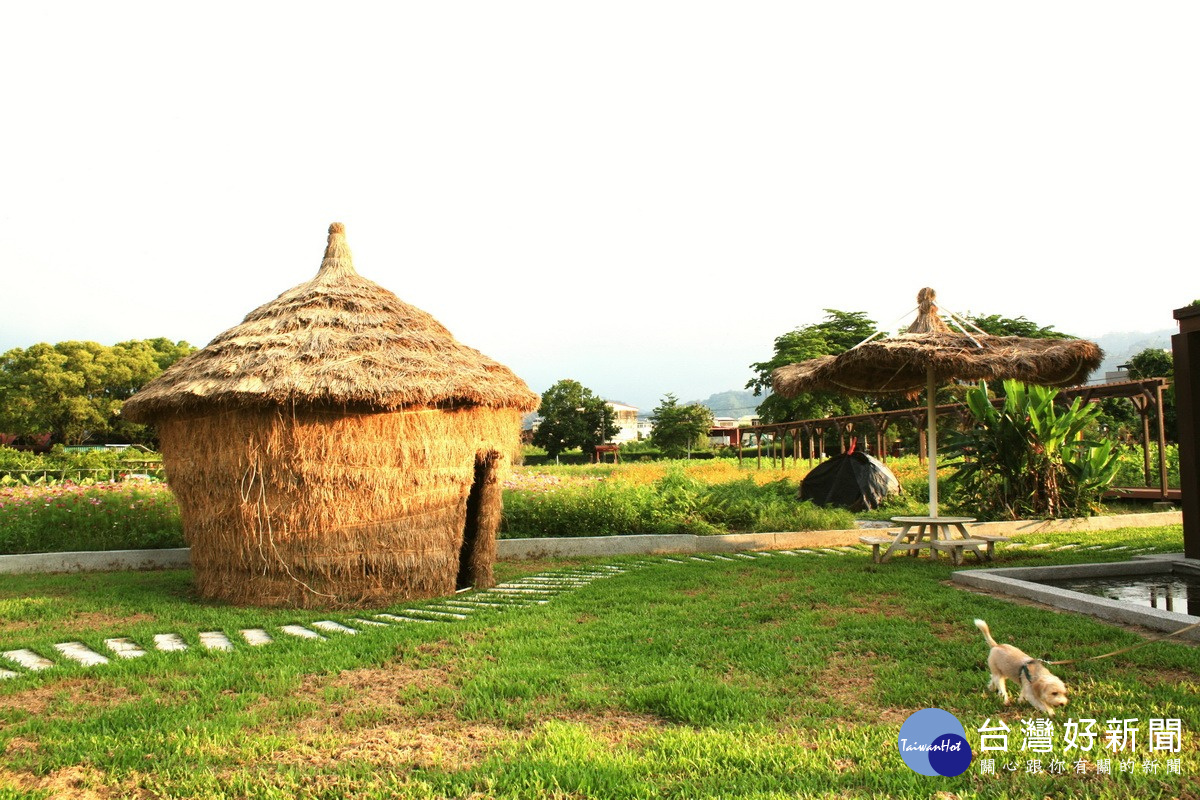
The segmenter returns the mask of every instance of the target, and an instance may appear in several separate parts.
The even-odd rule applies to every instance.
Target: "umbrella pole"
[[[936,386],[933,368],[931,366],[927,372],[927,442],[928,456],[927,460],[929,480],[929,516],[935,519],[938,515],[937,473],[936,412],[935,402],[936,392]]]

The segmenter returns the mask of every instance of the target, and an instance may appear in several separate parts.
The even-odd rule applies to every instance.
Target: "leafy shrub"
[[[1006,397],[1001,408],[991,405],[984,382],[967,392],[966,404],[974,419],[974,426],[966,432],[951,432],[947,438],[947,451],[956,470],[948,481],[958,507],[997,518],[1084,516],[1097,512],[1105,489],[1110,485],[1118,470],[1118,453],[1111,442],[1084,441],[1082,435],[1099,412],[1098,406],[1084,404],[1077,397],[1068,408],[1054,403],[1058,390],[1036,386],[1027,386],[1012,380],[1004,382]]]
[[[0,478],[9,477],[8,484],[31,483],[40,477],[42,484],[68,480],[78,483],[85,479],[108,481],[129,473],[142,473],[148,469],[155,470],[161,463],[161,458],[158,454],[132,448],[67,451],[60,445],[56,445],[49,453],[37,454],[0,446]],[[146,462],[157,462],[148,468]]]
[[[736,531],[774,531],[852,528],[853,516],[842,510],[821,508],[796,499],[796,484],[787,478],[759,485],[751,477],[711,485],[676,467],[651,483],[628,482],[618,479],[597,479],[587,483],[562,484],[539,491],[510,490],[505,492],[502,537],[511,538],[520,536],[551,537],[676,533],[709,534]]]
[[[1113,481],[1114,485],[1124,487],[1140,487],[1146,485],[1144,453],[1142,445],[1138,444],[1123,448],[1119,456],[1119,464],[1117,474]],[[1177,444],[1167,444],[1166,455],[1168,474],[1168,486],[1175,488],[1180,488],[1179,469],[1179,452]],[[1150,485],[1159,486],[1159,463],[1158,444],[1153,441],[1150,445],[1150,458],[1151,472]]]

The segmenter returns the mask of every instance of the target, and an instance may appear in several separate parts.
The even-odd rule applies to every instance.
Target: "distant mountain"
[[[1147,349],[1171,349],[1170,338],[1177,331],[1170,328],[1152,332],[1119,332],[1109,333],[1093,339],[1104,350],[1104,358],[1098,370],[1092,375],[1093,379],[1103,378],[1106,372],[1116,372],[1119,365],[1127,364],[1133,356]]]
[[[767,395],[755,396],[752,391],[732,390],[714,394],[703,400],[693,400],[688,404],[698,404],[706,407],[712,411],[714,416],[739,418],[746,415],[755,414],[758,405],[762,403]]]

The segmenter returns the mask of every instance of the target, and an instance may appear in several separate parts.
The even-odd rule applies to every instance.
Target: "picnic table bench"
[[[1009,541],[1009,537],[986,534],[967,534],[965,523],[974,522],[974,518],[956,517],[896,517],[891,521],[901,523],[901,529],[895,537],[860,535],[859,542],[872,546],[872,558],[877,563],[886,562],[896,552],[908,552],[912,555],[918,555],[920,550],[928,548],[935,558],[942,551],[948,552],[955,566],[962,563],[964,550],[972,552],[981,560],[993,560],[995,543]]]

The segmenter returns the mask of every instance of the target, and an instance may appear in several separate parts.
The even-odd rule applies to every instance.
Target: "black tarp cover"
[[[881,462],[865,453],[853,450],[828,459],[810,471],[801,483],[799,494],[800,500],[810,500],[819,505],[830,505],[843,507],[853,511],[876,508],[890,495],[900,493],[901,487],[895,475]]]

